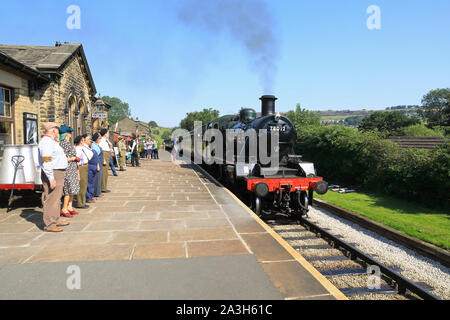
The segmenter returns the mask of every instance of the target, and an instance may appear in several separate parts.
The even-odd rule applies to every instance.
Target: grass
[[[436,245],[450,250],[450,215],[443,210],[441,211],[431,209],[403,200],[383,195],[364,193],[357,193],[341,194],[329,191],[328,193],[322,196],[316,194],[316,197],[327,202],[363,215],[373,220],[381,223],[408,235]]]

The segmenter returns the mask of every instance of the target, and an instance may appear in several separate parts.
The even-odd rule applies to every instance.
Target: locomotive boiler
[[[302,156],[295,154],[294,147],[297,137],[296,128],[288,118],[276,113],[275,108],[276,97],[271,95],[261,96],[261,114],[258,116],[255,110],[249,108],[241,109],[239,114],[223,116],[191,132],[188,136],[180,137],[180,143],[184,157],[189,157],[193,160],[200,159],[205,169],[220,181],[226,184],[245,196],[249,201],[254,212],[260,216],[281,212],[292,215],[305,215],[308,211],[308,206],[312,204],[314,192],[325,194],[329,186],[321,177],[317,176],[313,163],[302,160]],[[221,136],[221,144],[217,144],[218,132]],[[210,129],[214,129],[216,134],[206,134]],[[182,143],[185,138],[189,138],[190,143]],[[194,141],[201,137],[201,144]]]

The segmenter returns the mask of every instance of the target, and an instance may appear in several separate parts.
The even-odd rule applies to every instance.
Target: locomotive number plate
[[[284,126],[271,126],[269,127],[270,131],[286,132],[284,131],[286,131],[286,127]]]

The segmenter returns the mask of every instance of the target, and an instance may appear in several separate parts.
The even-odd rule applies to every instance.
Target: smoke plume
[[[253,0],[184,0],[177,17],[188,26],[203,28],[217,34],[224,32],[228,32],[235,41],[243,46],[248,55],[249,61],[252,69],[258,74],[263,90],[267,93],[272,92],[274,79],[277,69],[277,61],[279,54],[279,42],[274,31],[277,29],[277,23],[269,10],[263,1]]]

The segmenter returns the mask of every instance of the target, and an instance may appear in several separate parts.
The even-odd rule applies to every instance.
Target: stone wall
[[[92,133],[91,109],[92,103],[90,95],[88,82],[82,70],[79,57],[75,57],[69,62],[68,62],[62,71],[63,76],[59,79],[53,82],[46,88],[40,89],[41,99],[40,97],[41,105],[39,111],[41,122],[40,126],[41,130],[44,122],[50,121],[71,126],[77,133]],[[88,103],[90,107],[88,112],[87,107]]]
[[[24,144],[23,114],[26,113],[38,114],[37,109],[32,100],[29,96],[28,92],[29,92],[28,78],[21,78],[21,87],[14,89],[14,102],[13,106],[14,110],[14,117],[15,135],[14,144]]]
[[[92,121],[91,117],[93,101],[91,99],[89,83],[84,73],[80,56],[76,55],[69,60],[61,72],[63,77],[58,77],[50,83],[38,89],[32,97],[29,96],[29,77],[21,75],[22,80],[21,87],[14,89],[15,101],[14,105],[15,127],[15,144],[24,144],[23,114],[26,113],[38,114],[39,140],[44,133],[43,124],[48,121],[55,122],[60,125],[66,124],[74,128],[77,133],[92,133]],[[88,103],[90,107],[89,112],[87,107]]]

